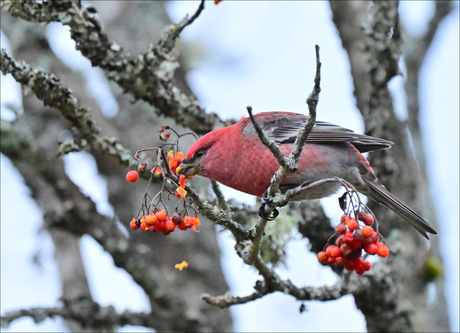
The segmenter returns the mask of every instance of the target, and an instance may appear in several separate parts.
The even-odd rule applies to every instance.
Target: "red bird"
[[[425,237],[428,238],[427,233],[438,234],[435,230],[417,213],[394,196],[380,183],[368,161],[361,153],[388,148],[394,143],[386,140],[355,133],[350,130],[330,123],[317,121],[309,135],[298,162],[298,169],[283,180],[280,187],[282,192],[306,182],[311,183],[325,178],[338,177],[350,182],[358,191],[387,207],[404,219]],[[280,167],[272,153],[260,140],[250,119],[244,118],[234,125],[212,131],[201,138],[191,146],[178,170],[189,178],[199,175],[215,180],[234,189],[260,197],[268,187],[273,175]],[[289,155],[299,131],[309,119],[305,115],[288,112],[263,112],[253,116],[269,138],[276,142],[285,156]],[[304,192],[294,200],[318,199],[334,194],[341,185],[337,183],[328,183]]]

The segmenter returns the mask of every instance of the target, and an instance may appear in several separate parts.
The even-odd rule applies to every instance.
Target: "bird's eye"
[[[204,155],[205,151],[205,149],[202,149],[198,150],[195,154],[196,157],[202,157]]]

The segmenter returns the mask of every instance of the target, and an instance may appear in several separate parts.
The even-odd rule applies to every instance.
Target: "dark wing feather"
[[[320,121],[316,121],[315,126],[310,133],[307,139],[307,143],[327,143],[350,142],[362,153],[375,150],[390,148],[393,144],[393,142],[386,140],[356,133],[350,130],[331,123]],[[255,115],[256,119],[269,138],[280,144],[294,143],[298,133],[305,125],[308,119],[305,115],[288,112],[268,112]],[[250,128],[253,125],[249,124]]]

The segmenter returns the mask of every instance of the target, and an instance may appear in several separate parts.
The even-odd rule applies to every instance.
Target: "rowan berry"
[[[343,244],[340,246],[340,250],[343,256],[348,257],[352,251],[352,250],[349,245],[345,244]]]
[[[338,226],[337,224],[335,231],[336,229],[336,233],[340,234],[344,234],[347,230],[347,228],[345,224],[339,224]]]
[[[361,265],[361,267],[363,267],[365,271],[369,271],[372,265],[372,263],[368,261],[363,261]]]
[[[193,223],[192,230],[196,232],[200,232],[197,230],[196,231],[196,227],[201,225],[201,223],[198,217],[195,217],[191,220],[193,220]]]
[[[359,225],[357,221],[355,220],[357,219],[351,218],[346,224],[348,228],[350,231],[354,231],[354,230],[358,229]]]
[[[358,213],[358,219],[364,223],[364,224],[368,226],[373,225],[374,221],[374,220],[373,216],[366,213],[367,212],[361,211],[363,212]]]
[[[389,248],[385,245],[381,243],[378,246],[378,253],[377,251],[378,256],[383,257],[381,258],[386,258],[389,254]]]
[[[143,219],[146,225],[150,226],[154,225],[157,221],[157,216],[154,215],[154,214],[150,214],[146,216],[145,215]]]
[[[143,162],[141,162],[138,166],[138,173],[142,174],[143,173],[144,173],[147,167],[147,163]]]
[[[131,182],[135,182],[139,177],[138,172],[134,170],[129,171],[126,175],[126,177],[127,181]]]
[[[329,245],[326,249],[326,254],[330,257],[336,257],[340,255],[340,250],[337,246],[333,245]]]
[[[350,217],[349,215],[345,214],[344,213],[341,217],[340,222],[344,224],[345,224],[349,221]]]
[[[317,254],[318,261],[322,263],[327,263],[328,257],[326,253],[327,252],[321,251]]]
[[[175,230],[176,224],[171,220],[169,220],[165,222],[165,229],[167,232],[171,232]]]
[[[359,266],[355,268],[355,272],[359,275],[361,275],[365,273],[365,269],[362,265],[360,266]]]
[[[186,227],[189,228],[193,227],[194,225],[193,219],[189,216],[185,216],[183,222]]]
[[[366,252],[371,255],[374,255],[378,253],[378,246],[374,244],[371,244],[364,246],[365,253]]]
[[[373,231],[374,231],[372,227],[368,226],[364,226],[362,229],[362,233],[363,237],[370,237],[372,235]]]
[[[140,229],[139,228],[140,223],[138,223],[138,220],[134,218],[133,218],[130,223],[130,227],[134,230]]]
[[[158,220],[158,221],[162,221],[163,222],[167,220],[167,214],[166,210],[162,210],[155,213],[155,214]]]
[[[354,240],[354,236],[353,233],[349,232],[347,232],[343,235],[342,236],[343,242],[348,243],[353,241]]]

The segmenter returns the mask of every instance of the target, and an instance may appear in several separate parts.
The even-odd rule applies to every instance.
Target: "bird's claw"
[[[268,221],[271,221],[275,219],[279,214],[279,212],[275,207],[272,212],[268,214],[265,212],[265,208],[266,204],[264,203],[263,202],[259,209],[258,214],[260,217]]]

